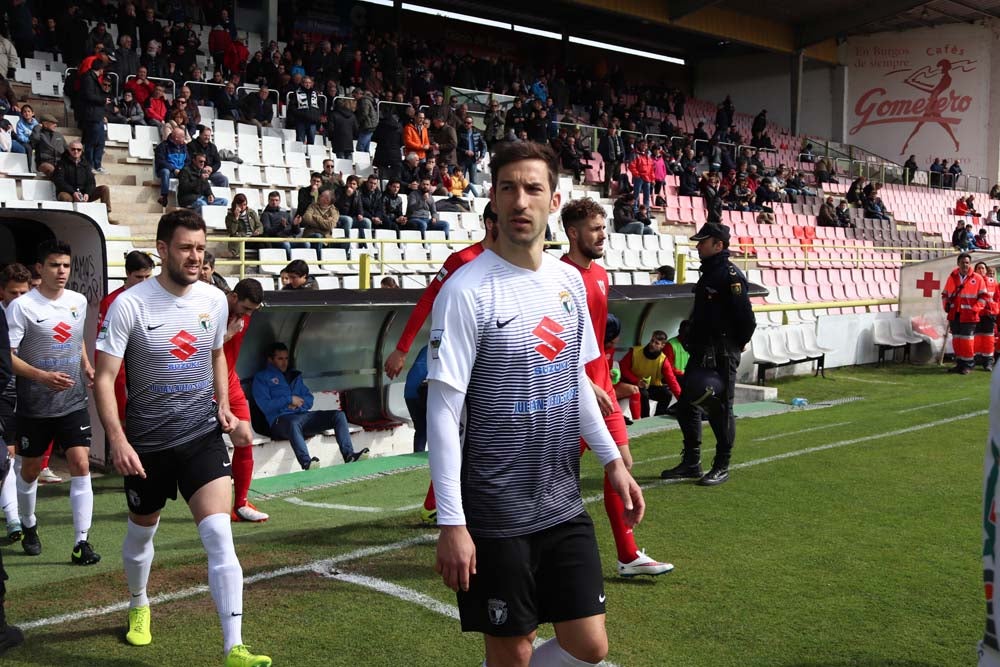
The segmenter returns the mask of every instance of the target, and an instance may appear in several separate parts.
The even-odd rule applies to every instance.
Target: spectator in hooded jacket
[[[111,205],[109,188],[105,185],[97,186],[91,167],[83,157],[84,147],[80,141],[74,140],[69,145],[66,152],[58,162],[52,177],[52,181],[55,187],[58,200],[66,202],[86,202],[101,201],[107,208],[110,223]]]
[[[181,172],[188,163],[188,151],[183,130],[177,127],[166,140],[157,145],[154,151],[154,170],[160,181],[161,194],[158,200],[161,206],[166,206],[171,178],[179,178]]]
[[[380,177],[389,179],[400,178],[402,158],[402,132],[397,115],[388,111],[381,118],[373,136],[376,146],[373,162],[378,171]]]
[[[156,86],[152,95],[147,101],[145,105],[145,117],[148,125],[155,125],[162,131],[166,123],[169,108],[165,96],[165,89],[161,86]]]
[[[353,142],[358,129],[357,117],[350,107],[353,103],[342,99],[336,101],[333,112],[328,116],[327,125],[327,136],[331,145],[331,149],[339,159],[351,159],[353,152]]]

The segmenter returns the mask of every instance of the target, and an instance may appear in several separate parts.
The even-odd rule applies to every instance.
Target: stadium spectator
[[[294,126],[296,134],[296,140],[309,145],[313,143],[317,127],[321,117],[318,94],[313,87],[314,81],[312,77],[306,75],[291,97],[287,112],[288,121]]]
[[[139,125],[146,125],[145,118],[145,112],[141,104],[135,98],[132,90],[126,90],[118,104],[119,113],[127,124],[134,126]]]
[[[56,131],[57,123],[55,117],[49,114],[41,114],[39,117],[40,125],[35,127],[32,131],[30,143],[34,153],[36,170],[45,176],[50,177],[55,170],[57,162],[66,151],[66,141],[62,134]]]
[[[407,219],[404,213],[404,200],[400,193],[401,182],[397,179],[390,179],[386,186],[385,190],[381,199],[382,205],[380,216],[383,225],[387,228],[395,228],[397,231],[407,224]]]
[[[423,112],[418,111],[413,118],[411,123],[408,123],[403,129],[403,145],[408,156],[411,153],[415,154],[418,160],[424,160],[431,147],[428,131]]]
[[[36,50],[50,53],[54,55],[62,53],[61,44],[62,36],[61,31],[57,26],[55,18],[48,16],[45,20],[45,26],[40,29],[36,37]]]
[[[358,177],[352,174],[346,178],[344,186],[335,193],[335,205],[340,214],[337,226],[345,230],[345,235],[350,237],[352,228],[358,230],[358,236],[363,239],[371,234],[372,222],[366,215],[361,196],[358,191],[359,183]],[[367,247],[365,243],[361,247]]]
[[[834,204],[834,197],[828,196],[820,208],[817,218],[817,222],[818,226],[829,227],[835,227],[840,226],[837,214],[836,206]]]
[[[674,267],[668,265],[664,265],[656,268],[656,280],[651,284],[656,285],[670,285],[675,284],[675,271]]]
[[[299,189],[297,195],[295,215],[294,223],[299,224],[308,207],[312,204],[317,201],[320,193],[325,190],[331,190],[332,186],[325,183],[323,175],[319,172],[312,172],[310,176],[310,184]]]
[[[961,251],[968,250],[967,246],[966,225],[965,221],[961,219],[957,221],[957,225],[953,232],[951,240],[951,244],[954,249]]]
[[[331,149],[338,159],[351,159],[353,152],[353,142],[358,130],[358,118],[349,106],[354,103],[341,99],[335,104],[334,109],[327,120],[327,137],[331,145]]]
[[[488,150],[492,151],[495,145],[504,138],[505,114],[496,100],[491,99],[484,118],[484,137]]]
[[[892,220],[885,209],[881,199],[877,196],[876,191],[872,191],[864,198],[863,202],[864,218],[881,220],[888,222]]]
[[[371,93],[365,91],[363,87],[357,86],[353,92],[355,103],[355,113],[358,125],[356,150],[360,152],[368,152],[371,140],[379,120],[374,98]]]
[[[678,194],[682,196],[696,197],[701,195],[700,180],[699,176],[696,172],[696,163],[692,161],[686,165],[686,167],[679,177],[679,185]]]
[[[215,255],[209,251],[204,252],[204,259],[199,274],[199,280],[206,283],[210,284],[228,294],[230,289],[224,277],[215,271],[216,261]]]
[[[14,139],[24,147],[28,156],[28,164],[30,168],[32,162],[31,155],[31,145],[30,141],[33,130],[40,125],[39,121],[34,116],[33,108],[28,104],[22,104],[20,111],[20,118],[17,123],[14,134]]]
[[[161,206],[166,206],[171,178],[179,178],[182,171],[188,163],[188,150],[183,131],[178,128],[174,130],[168,138],[157,145],[154,151],[154,170],[160,181],[160,196],[158,201]]]
[[[19,55],[15,46],[12,41],[0,33],[0,77],[13,77],[15,69],[20,68],[20,62]]]
[[[447,196],[450,188],[450,177],[446,167],[438,165],[437,158],[429,155],[421,167],[419,173],[421,179],[429,179],[432,194],[436,196]]]
[[[110,101],[101,84],[106,60],[101,58],[95,60],[91,69],[80,77],[80,88],[74,110],[77,120],[81,126],[86,160],[97,173],[105,173],[102,163],[105,146],[105,131],[104,118],[106,105]]]
[[[419,230],[423,239],[427,230],[444,231],[445,237],[449,239],[450,227],[448,221],[439,221],[436,205],[431,192],[431,183],[429,178],[422,178],[419,184],[419,189],[408,195],[406,212],[407,222],[404,229]]]
[[[985,224],[992,226],[1000,226],[1000,207],[993,206],[992,210],[988,213],[986,217]]]
[[[407,155],[401,166],[401,175],[400,179],[404,189],[404,194],[418,190],[423,166],[420,164],[419,159],[416,153],[412,152]]]
[[[85,51],[88,53],[94,53],[97,46],[101,46],[104,53],[111,54],[115,49],[114,41],[111,35],[107,30],[107,26],[103,21],[99,21],[96,25],[90,32],[85,43]]]
[[[944,175],[945,169],[940,158],[934,158],[929,168],[930,187],[941,188],[944,181]]]
[[[457,145],[457,135],[454,127],[446,122],[445,117],[438,116],[433,118],[431,127],[428,132],[432,153],[437,159],[437,163],[443,168],[456,164],[457,155],[456,151]]]
[[[613,218],[614,230],[616,233],[633,234],[655,234],[654,230],[638,221],[636,218],[637,208],[634,208],[635,196],[633,193],[625,193],[616,200],[613,209]]]
[[[402,158],[402,130],[397,115],[391,112],[386,112],[381,118],[373,136],[376,147],[373,160],[373,164],[378,171],[379,177],[383,179],[400,178]]]
[[[956,189],[958,184],[959,176],[963,173],[958,159],[954,159],[945,176],[945,187]]]
[[[147,7],[144,11],[143,18],[138,21],[139,43],[140,50],[145,51],[151,41],[155,41],[162,44],[165,40],[165,36],[163,26],[155,17],[155,11],[153,7]]]
[[[908,185],[912,183],[916,172],[919,168],[914,155],[911,154],[906,161],[903,166],[904,184]]]
[[[601,139],[598,146],[598,152],[603,159],[605,175],[603,186],[603,196],[609,199],[612,195],[612,185],[619,177],[624,156],[624,147],[618,134],[618,126],[612,125]]]
[[[830,183],[838,183],[834,175],[836,172],[835,165],[829,157],[821,157],[816,160],[814,164],[814,176],[817,184]]]
[[[587,166],[584,162],[588,157],[588,153],[578,148],[575,136],[569,135],[559,152],[562,167],[573,172],[573,177],[578,183],[582,184]]]
[[[169,109],[163,86],[157,85],[154,89],[152,94],[147,100],[145,104],[145,116],[147,125],[156,125],[162,132],[167,121],[167,117]]]
[[[255,401],[267,420],[273,439],[288,439],[299,463],[303,470],[318,467],[319,459],[310,455],[304,436],[333,429],[345,464],[355,462],[368,452],[367,448],[358,452],[354,451],[347,419],[342,410],[312,411],[314,397],[304,382],[300,372],[289,368],[289,354],[287,346],[279,341],[271,345],[267,356],[269,365],[254,376],[252,393]]]
[[[187,143],[188,156],[192,156],[201,154],[205,156],[205,164],[212,169],[212,173],[209,180],[214,187],[229,188],[229,182],[227,176],[221,172],[221,158],[216,145],[212,142],[213,130],[207,126],[200,126],[197,138]]]
[[[450,175],[450,182],[449,193],[452,197],[456,197],[460,198],[467,195],[474,197],[479,196],[477,187],[467,179],[461,166],[455,166]]]
[[[386,276],[381,279],[380,284],[380,288],[389,289],[397,289],[400,287],[398,283],[394,277],[390,276]]]
[[[212,57],[216,67],[223,67],[226,54],[232,42],[232,37],[228,30],[217,24],[212,29],[209,34],[208,45],[209,52]]]
[[[144,53],[140,57],[140,64],[146,67],[149,76],[155,79],[160,79],[167,78],[168,73],[167,60],[162,54],[162,43],[155,40],[148,42]]]
[[[301,226],[303,230],[303,238],[331,238],[333,229],[340,226],[339,221],[340,215],[337,207],[333,205],[333,193],[329,190],[321,190],[314,202],[309,204],[301,218]],[[318,251],[327,246],[318,243],[313,245]]]
[[[118,39],[119,47],[113,51],[112,63],[109,69],[113,72],[118,75],[120,81],[124,82],[129,77],[137,74],[140,64],[139,57],[133,47],[133,38],[129,35],[120,33]]]
[[[633,177],[633,186],[634,196],[633,211],[637,210],[640,199],[644,199],[643,203],[649,208],[651,204],[651,189],[652,183],[655,179],[653,171],[652,159],[647,152],[647,143],[645,139],[641,139],[636,143],[637,151],[629,166],[629,170]]]
[[[299,238],[302,234],[302,229],[293,219],[291,212],[281,206],[281,194],[277,191],[271,191],[268,196],[268,203],[260,213],[260,221],[263,227],[263,237]],[[275,248],[283,248],[290,257],[291,245],[289,241],[273,242],[270,247]]]
[[[200,215],[202,207],[207,205],[216,206],[224,206],[228,204],[227,198],[215,197],[210,182],[211,168],[207,166],[204,154],[199,154],[191,157],[186,167],[180,171],[177,192],[178,205],[185,208],[190,208]]]
[[[384,229],[396,231],[395,221],[383,219],[383,194],[379,186],[379,178],[373,174],[368,177],[358,193],[361,203],[364,216],[370,220],[373,230]]]
[[[966,197],[959,197],[954,208],[954,214],[960,216],[971,216],[972,214],[970,211]]]
[[[1000,184],[996,184],[991,187],[989,194],[989,199],[1000,199]]]
[[[477,184],[478,170],[477,165],[485,156],[488,149],[483,136],[475,126],[471,116],[467,116],[463,121],[462,126],[457,135],[458,146],[457,153],[457,164],[463,168],[469,179],[470,183]]]
[[[264,229],[257,212],[248,206],[246,195],[242,193],[237,193],[225,218],[228,236],[245,238],[263,236]],[[229,250],[235,256],[239,256],[241,243],[235,242],[229,242]],[[195,156],[194,160],[197,161],[199,156]]]
[[[838,226],[846,228],[854,228],[855,226],[851,219],[850,210],[846,200],[841,199],[836,210],[837,220]]]
[[[630,349],[621,360],[620,367],[623,379],[639,388],[639,393],[631,397],[631,410],[633,419],[650,417],[650,399],[657,401],[655,415],[661,415],[665,413],[672,397],[680,397],[681,390],[668,360],[663,350],[669,338],[665,332],[658,330],[652,333],[649,343],[644,346],[636,346]]]
[[[941,293],[942,305],[949,323],[956,365],[948,370],[948,373],[969,374],[974,366],[975,352],[974,333],[980,318],[980,314],[986,303],[987,287],[983,277],[973,272],[971,256],[965,251],[957,256],[957,268],[951,272]]]
[[[214,104],[216,111],[217,117],[221,119],[238,121],[242,120],[242,111],[240,107],[240,103],[236,93],[236,86],[230,81],[216,94]]]
[[[283,290],[318,290],[318,285],[314,277],[310,276],[308,263],[300,259],[296,259],[291,261],[281,272],[282,278]]]
[[[141,105],[145,106],[146,102],[152,95],[156,88],[156,84],[148,79],[148,68],[142,65],[139,65],[136,72],[136,77],[126,82],[123,88],[127,91],[131,91],[136,101]]]
[[[242,113],[242,122],[250,123],[258,127],[270,127],[273,119],[273,104],[270,98],[270,91],[267,85],[264,83],[256,93],[248,93],[243,99],[241,103]]]
[[[105,204],[111,223],[111,204],[109,187],[105,185],[97,186],[91,167],[83,156],[84,147],[80,141],[74,140],[69,145],[66,152],[57,164],[52,179],[59,201],[70,202],[84,202],[99,201]]]
[[[26,154],[28,149],[15,138],[15,130],[13,125],[5,118],[0,118],[0,152],[10,152],[22,154]]]
[[[686,349],[687,337],[690,326],[689,321],[685,319],[678,325],[678,332],[676,336],[668,340],[664,351],[676,377],[681,383],[690,356]]]
[[[178,93],[173,102],[173,108],[178,108],[183,110],[188,117],[187,126],[187,130],[192,135],[197,135],[198,129],[202,124],[201,114],[197,102],[192,98],[193,93],[190,87],[182,84],[178,89]]]
[[[188,130],[188,119],[187,115],[182,109],[176,108],[168,109],[167,120],[160,129],[161,139],[166,139],[175,128],[181,129],[184,134],[184,142],[189,143],[193,140]]]
[[[981,250],[992,250],[992,247],[988,241],[987,237],[987,231],[985,228],[981,228],[975,238],[974,241],[975,248]]]
[[[234,75],[243,73],[249,56],[249,51],[242,38],[234,38],[228,46],[224,54],[223,63],[226,73],[230,78]]]

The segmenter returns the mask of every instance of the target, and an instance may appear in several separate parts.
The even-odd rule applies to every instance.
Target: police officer
[[[719,223],[711,222],[705,224],[691,240],[696,241],[701,264],[701,276],[695,288],[695,297],[684,346],[690,355],[677,408],[677,418],[683,434],[683,458],[679,465],[660,473],[663,479],[698,479],[698,485],[711,486],[726,482],[735,433],[733,402],[737,370],[743,348],[750,340],[756,325],[748,294],[748,283],[742,272],[729,261],[730,229]],[[708,420],[717,440],[716,454],[710,471],[703,475],[700,460],[702,410],[708,407],[703,400],[712,377],[724,395],[716,396],[718,409],[707,409]]]

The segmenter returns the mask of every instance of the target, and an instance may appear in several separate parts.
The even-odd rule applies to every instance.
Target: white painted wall
[[[790,126],[790,87],[791,57],[777,54],[756,55],[706,60],[695,64],[695,98],[718,102],[730,94],[738,111],[755,115],[763,108],[767,108],[769,120],[786,127]],[[801,129],[804,134],[814,134],[826,137],[834,135],[834,81],[833,68],[822,64],[807,61],[804,67],[802,89]],[[705,120],[711,125],[714,116]]]

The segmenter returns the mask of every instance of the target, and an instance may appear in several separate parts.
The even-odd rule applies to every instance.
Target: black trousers
[[[700,447],[702,436],[702,418],[703,410],[707,412],[708,420],[717,441],[715,461],[717,465],[728,465],[735,438],[735,420],[733,405],[737,371],[742,353],[738,350],[716,352],[716,368],[726,383],[727,389],[721,405],[704,408],[691,403],[702,396],[701,388],[684,385],[677,409],[677,417],[683,436],[685,452]],[[705,367],[706,350],[695,349],[691,352],[684,376],[688,376],[693,369]]]
[[[673,395],[669,388],[661,385],[662,386],[650,386],[644,389],[640,387],[641,407],[641,418],[649,417],[650,413],[650,399],[657,401],[657,406],[655,414],[658,416],[664,414]]]

